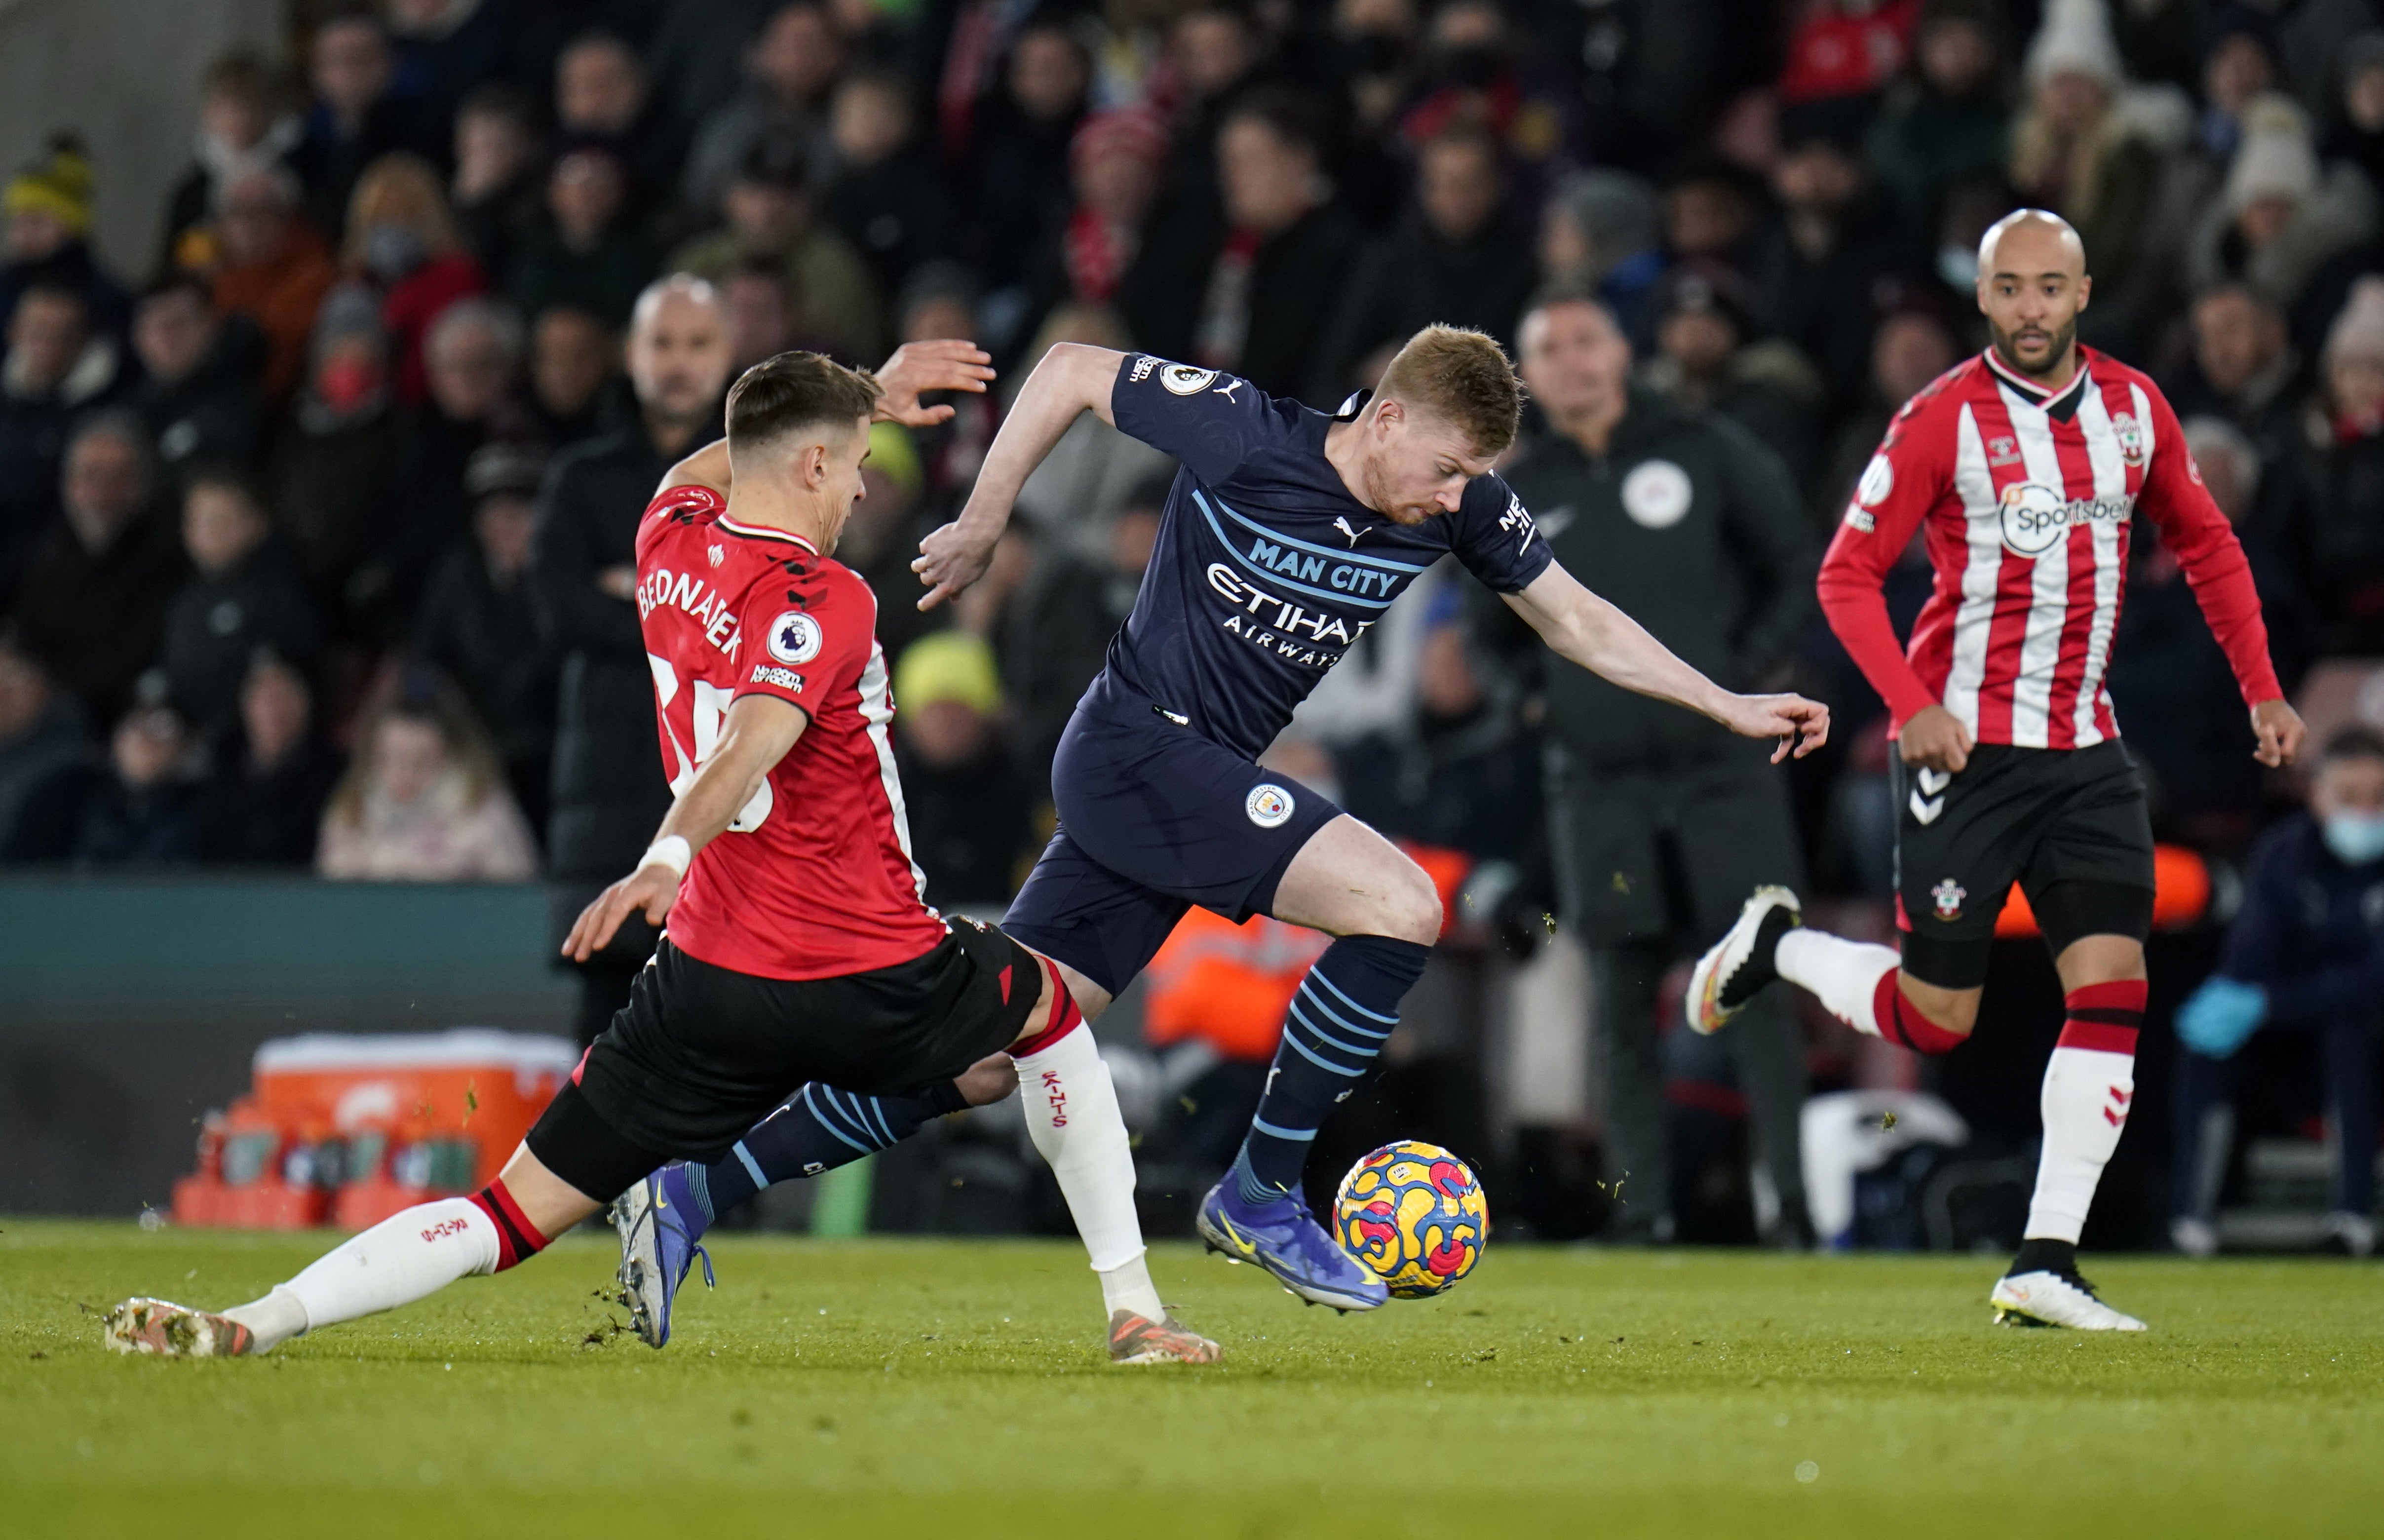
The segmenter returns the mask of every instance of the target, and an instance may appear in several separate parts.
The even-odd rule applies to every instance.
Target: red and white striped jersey
[[[912,858],[908,822],[888,731],[893,715],[886,660],[875,638],[875,598],[859,576],[788,532],[733,522],[720,495],[707,487],[668,488],[652,502],[637,533],[637,602],[654,685],[663,759],[676,793],[691,783],[719,740],[724,717],[735,698],[760,692],[791,702],[810,718],[803,734],[724,833],[697,852],[666,923],[671,942],[698,960],[749,975],[797,981],[890,967],[917,958],[943,940],[946,927],[924,900],[925,877]]]
[[[2062,750],[2088,747],[2119,735],[2105,681],[2120,611],[2133,515],[2143,512],[2179,563],[2249,704],[2281,697],[2249,566],[2225,516],[2204,489],[2171,408],[2147,376],[2083,346],[2070,383],[2050,393],[1983,354],[1956,366],[1914,397],[1896,416],[1859,482],[1819,575],[1819,598],[1833,629],[1889,707],[1895,729],[1926,706],[1943,703],[1982,742]],[[1934,571],[1934,590],[1916,622],[1907,651],[1898,651],[1881,591],[1882,579],[1918,528]]]

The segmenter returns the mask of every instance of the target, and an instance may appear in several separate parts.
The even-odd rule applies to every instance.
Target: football
[[[1444,1292],[1470,1273],[1481,1257],[1488,1228],[1485,1196],[1472,1171],[1455,1154],[1432,1144],[1403,1140],[1384,1146],[1363,1158],[1343,1177],[1335,1199],[1335,1230],[1345,1248],[1384,1281],[1394,1298],[1428,1298]]]

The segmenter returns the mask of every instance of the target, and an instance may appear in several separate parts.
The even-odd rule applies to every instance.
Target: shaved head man
[[[2065,384],[2076,366],[2076,318],[2089,304],[2092,284],[2082,242],[2073,227],[2056,214],[2025,208],[2004,217],[1988,229],[1980,242],[1977,305],[1987,320],[1995,351],[2006,366],[2050,387]]]
[[[2204,484],[2172,408],[2150,378],[2075,339],[2092,285],[2079,234],[2058,216],[2030,208],[2003,217],[1981,238],[1976,292],[1993,345],[1921,389],[1896,416],[1856,488],[1817,587],[1831,627],[1888,706],[1894,734],[1898,949],[1804,928],[1787,888],[1758,888],[1738,922],[1697,964],[1687,997],[1692,1027],[1715,1031],[1775,977],[1804,987],[1849,1026],[1924,1054],[1944,1053],[1967,1040],[1976,1024],[1997,917],[2016,884],[2027,896],[2065,990],[2067,1015],[2044,1073],[2040,1173],[2019,1252],[1989,1298],[2003,1320],[2096,1330],[2143,1330],[2142,1323],[2103,1303],[2078,1272],[2076,1250],[2091,1202],[2132,1106],[2134,1050],[2148,992],[2144,950],[2153,911],[2153,847],[2142,778],[2121,739],[2105,684],[2138,514],[2177,559],[2239,682],[2259,764],[2274,768],[2294,759],[2304,733],[2272,669],[2258,596],[2232,528]],[[1924,528],[1934,588],[1904,648],[1892,628],[1881,589],[1887,572]]]

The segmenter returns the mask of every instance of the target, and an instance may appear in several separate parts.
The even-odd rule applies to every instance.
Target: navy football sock
[[[916,1096],[888,1097],[862,1096],[812,1082],[750,1130],[724,1159],[707,1167],[689,1164],[687,1173],[689,1188],[711,1219],[726,1212],[776,1182],[813,1176],[894,1146],[933,1120],[967,1105],[955,1081],[945,1081]]]
[[[1427,945],[1362,934],[1335,940],[1310,968],[1291,1003],[1265,1091],[1231,1174],[1245,1202],[1264,1204],[1296,1189],[1313,1136],[1334,1107],[1355,1088],[1397,1023],[1399,1002],[1422,973],[1431,950]]]

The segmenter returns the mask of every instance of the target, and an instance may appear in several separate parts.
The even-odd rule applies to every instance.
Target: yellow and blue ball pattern
[[[1486,1199],[1477,1178],[1465,1162],[1445,1149],[1417,1141],[1398,1141],[1377,1149],[1356,1164],[1343,1179],[1335,1199],[1335,1226],[1343,1247],[1384,1281],[1394,1298],[1415,1298],[1439,1295],[1466,1275],[1479,1261],[1488,1231]]]

